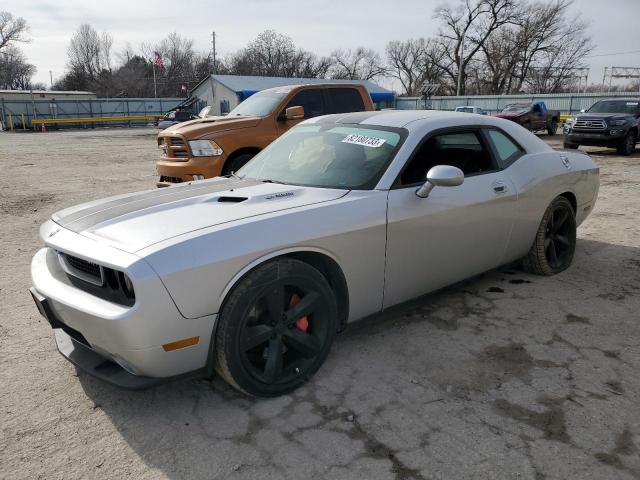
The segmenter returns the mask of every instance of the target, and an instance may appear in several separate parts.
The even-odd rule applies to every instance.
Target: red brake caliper
[[[306,315],[295,321],[295,327],[304,332],[308,331],[309,323],[308,318]],[[295,306],[300,301],[300,297],[295,293],[291,296],[290,303],[290,307]]]

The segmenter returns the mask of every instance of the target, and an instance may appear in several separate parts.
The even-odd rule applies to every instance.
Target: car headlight
[[[626,124],[628,120],[622,119],[619,120],[612,120],[611,122],[611,126],[621,126]]]
[[[570,117],[565,120],[565,125],[569,125],[570,126],[574,124],[576,120],[576,118],[574,117]]]
[[[218,156],[222,155],[223,151],[219,145],[216,142],[207,140],[194,140],[188,142],[193,155],[194,156]]]

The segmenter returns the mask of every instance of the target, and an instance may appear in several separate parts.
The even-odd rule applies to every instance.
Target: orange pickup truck
[[[361,85],[340,83],[286,86],[262,90],[241,103],[226,116],[213,116],[181,123],[170,127],[159,133],[157,141],[162,153],[157,165],[159,179],[157,186],[162,187],[183,182],[230,174],[240,168],[257,153],[290,128],[304,119],[327,114],[374,110],[374,105],[365,87]]]

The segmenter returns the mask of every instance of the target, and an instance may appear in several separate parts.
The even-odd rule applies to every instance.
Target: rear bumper
[[[220,175],[227,156],[223,155],[215,157],[194,157],[184,160],[174,161],[166,159],[161,159],[156,162],[156,169],[160,179],[157,186],[168,186],[177,183],[186,182],[194,180],[192,175],[202,175],[206,178],[212,178]]]

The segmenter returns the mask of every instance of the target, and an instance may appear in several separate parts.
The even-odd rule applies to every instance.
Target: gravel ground
[[[374,321],[353,325],[340,335],[325,366],[309,384],[288,396],[270,400],[247,399],[218,380],[187,380],[140,392],[119,391],[77,371],[56,352],[50,327],[37,313],[28,293],[30,259],[39,247],[37,228],[54,211],[92,198],[154,187],[155,132],[143,129],[116,129],[56,133],[0,134],[0,382],[0,478],[269,479],[273,478],[392,479],[640,479],[640,210],[640,153],[625,159],[606,149],[588,148],[600,167],[602,184],[596,210],[581,228],[573,267],[556,277],[536,277],[515,269],[501,269],[428,296],[405,309]]]

